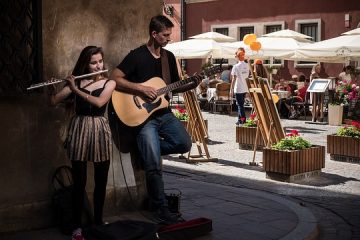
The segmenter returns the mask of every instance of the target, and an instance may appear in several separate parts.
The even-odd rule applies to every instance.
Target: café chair
[[[306,92],[305,99],[302,101],[295,101],[291,104],[291,108],[293,108],[300,112],[299,119],[302,115],[304,118],[304,120],[307,120],[307,116],[309,112],[311,117],[310,107],[312,104],[310,102],[310,92]],[[297,97],[301,99],[301,97],[298,97],[297,95]]]
[[[216,84],[215,96],[212,102],[212,112],[217,112],[219,106],[221,107],[225,107],[224,106],[228,109],[228,111],[231,116],[232,111],[232,107],[233,101],[230,97],[230,83],[222,82],[224,83],[220,83]]]

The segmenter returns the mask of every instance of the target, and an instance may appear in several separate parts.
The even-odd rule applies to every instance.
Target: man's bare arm
[[[156,99],[157,96],[156,89],[152,87],[141,85],[143,84],[135,83],[131,82],[126,79],[125,80],[125,76],[124,72],[117,68],[116,68],[112,71],[111,78],[112,80],[113,78],[116,82],[116,90],[124,92],[143,97],[148,100],[152,100]]]

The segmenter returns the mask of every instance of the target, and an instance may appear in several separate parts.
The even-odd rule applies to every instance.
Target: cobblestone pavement
[[[238,145],[235,141],[235,125],[236,117],[227,115],[211,114],[204,112],[203,117],[208,120],[210,142],[208,146],[211,157],[218,158],[218,162],[187,163],[176,155],[166,156],[164,160],[164,172],[169,175],[228,186],[250,189],[254,189],[277,194],[282,197],[295,201],[307,206],[313,212],[319,223],[320,239],[360,239],[360,164],[340,162],[330,160],[330,155],[326,154],[325,167],[320,175],[311,178],[300,180],[294,183],[285,183],[267,179],[266,175],[261,166],[262,153],[257,150],[255,160],[260,166],[249,166],[254,154],[252,150],[240,150]],[[282,120],[282,124],[287,130],[292,129],[298,130],[301,136],[315,144],[326,146],[326,135],[336,132],[339,127],[333,126],[307,123],[303,120]],[[193,148],[193,155],[197,152]]]

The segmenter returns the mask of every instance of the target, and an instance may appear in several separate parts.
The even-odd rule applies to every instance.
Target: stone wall
[[[46,227],[53,225],[51,210],[51,197],[54,190],[51,183],[52,174],[58,166],[70,163],[66,156],[62,145],[63,131],[66,126],[65,108],[49,106],[47,94],[44,88],[37,91],[32,91],[21,96],[1,97],[0,106],[0,131],[2,135],[0,139],[0,173],[1,177],[0,186],[0,232],[14,231]],[[59,0],[42,0],[42,7],[43,75],[44,80],[54,76],[60,78],[64,77],[70,73],[83,47],[90,45],[103,46],[105,53],[105,65],[110,69],[114,68],[130,50],[145,42],[148,37],[148,23],[152,15],[160,14],[162,10],[161,1],[93,0],[87,1]],[[105,215],[114,215],[125,209],[131,203],[126,186],[128,185],[133,198],[142,199],[144,192],[144,183],[141,172],[136,169],[134,173],[129,154],[119,154],[115,147],[109,174]],[[91,199],[93,186],[92,175],[93,164],[88,164],[88,181],[87,190]],[[141,204],[140,200],[134,204]],[[124,168],[125,176],[122,174]]]

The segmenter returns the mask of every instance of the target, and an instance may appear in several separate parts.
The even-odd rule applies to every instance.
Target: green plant
[[[360,138],[360,123],[355,121],[353,121],[350,126],[346,126],[339,129],[336,134],[338,136],[345,136],[349,137]]]
[[[297,130],[292,130],[290,134],[287,134],[285,138],[280,140],[279,142],[271,146],[272,149],[281,150],[298,150],[308,148],[312,147],[311,146],[310,142],[306,140],[299,136],[299,134]]]
[[[172,110],[174,115],[175,115],[175,117],[182,121],[188,121],[189,117],[188,113],[187,113],[186,109],[179,107],[181,106],[176,105],[175,107],[176,108]]]
[[[252,113],[248,119],[247,118],[244,124],[241,126],[246,127],[256,127],[257,125],[256,113],[253,114]],[[242,121],[246,119],[241,119]]]

